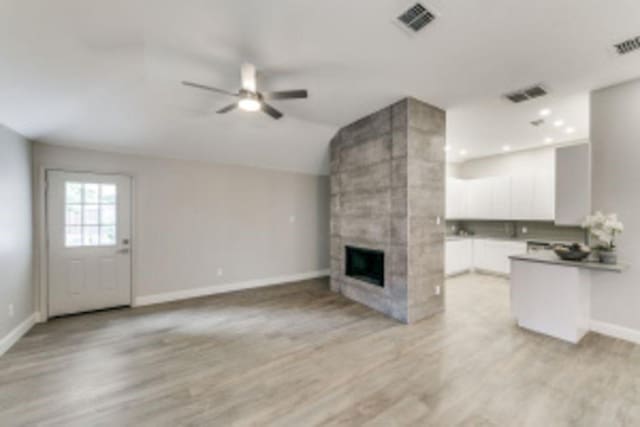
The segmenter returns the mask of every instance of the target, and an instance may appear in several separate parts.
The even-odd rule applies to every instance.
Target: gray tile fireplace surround
[[[445,112],[413,98],[407,98],[342,128],[331,141],[331,289],[405,323],[413,322],[444,310],[444,274],[443,267],[445,230],[444,211],[445,167],[444,151],[445,139]],[[384,251],[384,288],[345,275],[345,251],[347,246]]]

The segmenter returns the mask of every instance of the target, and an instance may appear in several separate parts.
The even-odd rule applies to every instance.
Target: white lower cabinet
[[[445,262],[445,275],[451,275],[475,269],[487,272],[507,275],[510,274],[510,265],[509,256],[526,253],[526,242],[494,239],[470,238],[468,239],[452,240],[446,241]]]
[[[475,269],[502,274],[510,274],[510,265],[509,256],[526,253],[526,242],[520,242],[508,241],[489,239],[473,239],[473,263]]]
[[[470,270],[472,267],[472,239],[460,239],[458,240],[450,240],[446,242],[445,249],[445,275],[451,275],[461,273]]]

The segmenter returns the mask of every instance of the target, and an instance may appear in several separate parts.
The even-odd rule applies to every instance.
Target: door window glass
[[[116,244],[117,213],[117,188],[115,184],[80,183],[76,182],[65,182],[65,247],[95,246],[111,246]]]

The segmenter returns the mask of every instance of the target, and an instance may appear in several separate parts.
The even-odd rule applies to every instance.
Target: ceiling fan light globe
[[[241,110],[249,112],[253,112],[257,111],[261,109],[261,103],[257,100],[248,98],[246,99],[242,99],[238,102],[238,106]]]

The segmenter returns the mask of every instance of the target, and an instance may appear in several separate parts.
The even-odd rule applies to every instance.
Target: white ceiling
[[[501,153],[550,145],[562,144],[572,141],[589,139],[589,93],[585,93],[560,97],[552,95],[518,104],[514,104],[498,98],[453,107],[447,111],[447,142],[450,148],[446,159],[454,162]],[[534,126],[530,122],[543,119],[544,123]],[[543,110],[547,110],[546,117],[540,114]],[[569,127],[574,130],[568,133]]]
[[[457,150],[464,147],[471,156],[492,154],[508,143],[515,149],[540,143],[549,131],[534,130],[530,124],[541,107],[548,107],[577,129],[574,138],[588,136],[588,90],[640,76],[640,52],[621,57],[614,56],[611,44],[640,34],[640,3],[636,0],[539,0],[514,4],[513,0],[431,0],[423,2],[441,16],[416,37],[408,36],[391,22],[410,1],[399,0],[271,0],[0,0],[0,122],[31,138],[55,144],[243,164],[314,173],[326,173],[328,141],[337,128],[405,96],[410,95],[449,110],[449,143]],[[229,102],[223,97],[179,85],[184,78],[232,90],[239,88],[239,65],[246,60],[257,64],[262,90],[309,88],[309,100],[272,102],[287,115],[277,122],[262,114],[234,113],[220,117],[213,112]],[[543,82],[553,95],[543,100],[514,106],[499,98],[502,93]]]

